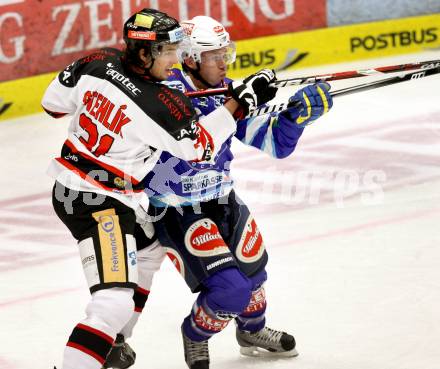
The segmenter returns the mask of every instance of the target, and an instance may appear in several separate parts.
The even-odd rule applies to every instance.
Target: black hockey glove
[[[246,114],[253,111],[259,106],[268,102],[274,98],[278,89],[268,85],[276,80],[275,71],[268,69],[264,69],[245,78],[242,82],[234,81],[228,84],[229,93],[244,109]]]

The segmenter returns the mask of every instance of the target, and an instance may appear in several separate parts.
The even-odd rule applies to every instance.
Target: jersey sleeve
[[[42,106],[47,113],[56,118],[58,118],[68,114],[73,114],[77,108],[77,102],[74,96],[75,88],[80,77],[80,72],[81,66],[80,61],[76,61],[68,66],[55,77],[49,85],[45,92],[41,102]]]
[[[181,92],[161,84],[157,91],[149,95],[148,104],[148,115],[153,121],[145,125],[143,132],[144,138],[149,144],[157,149],[166,151],[179,158],[190,161],[211,161],[221,148],[222,144],[235,133],[236,125],[235,119],[224,106],[205,116],[199,118],[190,100]]]
[[[161,82],[164,87],[160,88],[162,94],[166,93],[177,106],[182,108],[182,114],[184,117],[187,110],[195,113],[191,124],[187,123],[183,125],[179,123],[175,125],[177,129],[162,120],[168,115],[168,110],[163,111],[159,116],[153,112],[155,121],[169,133],[178,142],[171,140],[162,140],[158,143],[160,147],[156,147],[168,152],[174,156],[189,161],[209,161],[214,158],[221,148],[223,143],[229,139],[235,133],[236,127],[236,121],[230,112],[223,106],[213,109],[209,114],[203,115],[197,114],[194,108],[194,101],[187,98],[184,94],[187,90],[188,86],[183,83],[183,78],[180,71],[174,70],[172,77],[167,81]],[[175,114],[173,119],[169,116],[168,122],[176,122]],[[157,106],[161,105],[162,98],[157,101]],[[162,135],[156,135],[156,138],[165,137]],[[184,109],[186,104],[189,109]]]
[[[285,158],[295,150],[297,143],[303,132],[304,128],[299,127],[290,121],[280,113],[273,113],[251,118],[242,119],[237,122],[237,131],[235,135],[239,140],[246,144],[257,148],[276,158]]]
[[[205,129],[212,134],[213,142],[214,145],[213,154],[215,156],[223,143],[231,137],[235,132],[237,126],[235,120],[232,115],[224,106],[220,106],[213,111],[209,114],[205,116],[200,117],[200,123],[203,127]]]

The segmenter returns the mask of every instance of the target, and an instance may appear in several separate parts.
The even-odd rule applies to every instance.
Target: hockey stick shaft
[[[383,74],[409,71],[413,70],[434,68],[440,66],[440,60],[433,60],[421,62],[395,65],[366,69],[356,70],[311,76],[279,80],[271,84],[271,86],[279,88],[283,87],[315,83],[325,81],[332,81],[355,78],[375,75],[378,74]],[[186,92],[187,96],[192,98],[226,94],[228,90],[225,86],[221,88],[216,88],[196,91]]]
[[[440,74],[440,65],[427,69],[419,70],[401,75],[388,78],[376,81],[353,86],[331,92],[330,95],[333,97],[342,96],[378,88],[387,86],[402,82],[418,79],[433,75]],[[257,109],[248,115],[247,117],[253,117],[283,110],[289,107],[296,107],[300,105],[299,101],[291,103],[283,103],[275,105],[270,105]]]

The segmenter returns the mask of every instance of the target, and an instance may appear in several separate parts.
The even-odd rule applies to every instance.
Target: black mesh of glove
[[[269,85],[276,80],[275,71],[268,69],[264,69],[245,78],[242,82],[234,81],[227,86],[230,94],[245,110],[246,114],[254,110],[259,106],[266,103],[274,98],[278,89]]]

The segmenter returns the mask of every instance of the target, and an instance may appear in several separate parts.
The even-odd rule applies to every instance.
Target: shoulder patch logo
[[[63,72],[63,81],[66,81],[71,75],[72,74],[68,71],[66,70],[64,71]]]

